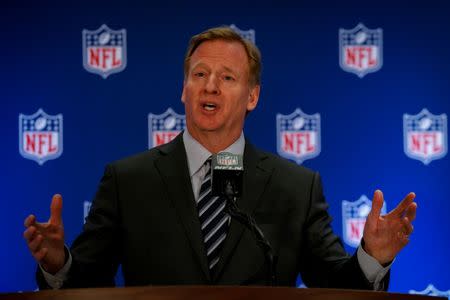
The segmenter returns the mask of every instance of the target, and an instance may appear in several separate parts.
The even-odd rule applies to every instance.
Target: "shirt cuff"
[[[72,263],[72,257],[70,252],[67,247],[66,245],[65,247],[65,251],[68,256],[67,262],[65,264],[57,273],[53,275],[47,272],[43,269],[41,265],[39,265],[39,266],[48,285],[53,289],[60,289],[66,279]]]
[[[382,281],[390,269],[395,259],[387,266],[383,267],[376,259],[371,256],[365,251],[360,244],[357,251],[357,258],[360,266],[364,274],[369,282],[373,284],[374,290],[382,290],[383,286]]]

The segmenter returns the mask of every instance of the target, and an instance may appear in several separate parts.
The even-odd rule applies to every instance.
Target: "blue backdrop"
[[[48,219],[51,195],[61,192],[64,202],[63,214],[68,245],[80,231],[83,223],[85,201],[91,201],[106,163],[147,149],[149,145],[148,114],[160,115],[170,108],[182,116],[185,111],[180,100],[183,80],[183,58],[189,38],[209,27],[234,24],[242,30],[254,30],[254,38],[263,55],[262,91],[258,107],[247,119],[245,131],[247,138],[261,148],[277,154],[277,114],[288,115],[299,109],[307,115],[320,114],[320,123],[308,133],[316,136],[316,153],[301,163],[321,173],[335,231],[343,236],[342,200],[354,202],[364,195],[371,199],[374,189],[381,188],[390,211],[410,190],[417,193],[418,215],[411,242],[396,259],[392,271],[390,291],[406,293],[425,290],[430,284],[442,291],[450,291],[450,250],[448,216],[450,210],[449,159],[445,152],[447,144],[446,120],[440,119],[440,126],[432,127],[437,121],[431,115],[421,116],[412,129],[416,134],[431,133],[438,141],[423,136],[416,140],[416,149],[426,149],[427,163],[408,156],[404,146],[404,114],[416,115],[424,109],[438,116],[450,114],[450,2],[432,0],[427,1],[266,1],[230,1],[225,3],[176,1],[79,1],[68,3],[60,1],[7,1],[0,4],[1,59],[0,76],[0,101],[4,112],[0,121],[2,168],[0,184],[1,206],[0,219],[2,231],[0,254],[3,269],[0,273],[0,292],[37,289],[34,280],[35,264],[22,237],[24,217],[33,212],[42,222]],[[382,29],[382,35],[365,44],[367,33],[352,39],[355,47],[371,46],[378,55],[376,59],[379,69],[362,77],[344,70],[340,63],[339,29],[354,29],[360,23],[371,29]],[[111,35],[98,36],[101,45],[117,49],[115,60],[124,69],[105,78],[87,70],[83,64],[83,30],[95,31],[104,24],[115,30],[125,29],[125,35],[114,44],[106,44]],[[32,115],[40,109],[53,116],[61,114],[62,120],[51,125],[49,116],[24,122],[18,118]],[[38,151],[39,143],[58,158],[39,163],[31,159]],[[309,118],[305,115],[294,120],[294,129],[302,131],[302,124]],[[39,130],[53,133],[50,145],[48,136],[39,140],[36,134]],[[23,156],[23,140],[28,136],[28,158]],[[112,52],[103,58],[113,65]],[[347,250],[352,253],[356,249],[346,243]]]

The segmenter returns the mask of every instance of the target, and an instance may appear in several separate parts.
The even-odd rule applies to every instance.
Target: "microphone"
[[[276,286],[276,265],[277,259],[269,242],[265,237],[262,231],[257,224],[253,217],[240,210],[237,205],[236,201],[242,195],[243,181],[243,173],[244,169],[242,156],[226,152],[222,152],[212,156],[211,167],[212,195],[226,198],[226,205],[225,210],[229,215],[247,228],[253,235],[256,240],[257,244],[263,252],[268,266],[268,281],[271,286]]]
[[[244,169],[242,156],[226,152],[222,152],[212,156],[211,166],[212,194],[214,196],[224,196],[228,199],[239,198],[242,194],[243,171]]]

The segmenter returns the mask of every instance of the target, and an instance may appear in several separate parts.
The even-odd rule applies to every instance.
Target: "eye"
[[[235,79],[233,76],[229,75],[224,75],[223,77],[225,81],[234,81]]]
[[[200,78],[205,77],[205,73],[200,71],[199,72],[195,72],[194,75],[195,77],[199,77]]]

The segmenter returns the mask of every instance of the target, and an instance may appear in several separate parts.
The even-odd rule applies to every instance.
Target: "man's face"
[[[239,136],[243,128],[246,112],[252,110],[256,107],[259,95],[259,85],[249,86],[249,61],[244,46],[239,43],[222,40],[213,40],[201,43],[191,57],[189,69],[185,78],[182,96],[182,101],[185,105],[187,127],[191,135],[198,139],[209,132],[217,133],[219,137],[235,139]]]

